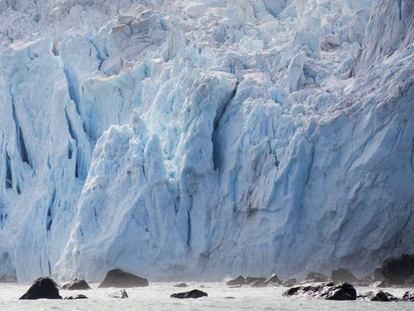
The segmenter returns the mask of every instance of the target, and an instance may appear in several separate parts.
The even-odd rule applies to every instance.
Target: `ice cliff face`
[[[361,273],[371,271],[387,256],[414,251],[414,8],[413,0],[246,0],[230,1],[118,0],[1,1],[0,7],[0,277],[30,280],[40,275],[100,279],[109,268],[117,267],[152,278],[185,277],[219,279],[228,274],[267,274],[274,271],[286,276],[313,270],[326,271],[341,265]]]

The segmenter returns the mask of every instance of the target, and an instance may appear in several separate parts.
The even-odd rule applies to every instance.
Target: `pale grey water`
[[[87,295],[90,299],[82,300],[49,300],[21,301],[17,299],[29,289],[30,284],[0,284],[0,310],[28,310],[32,311],[45,310],[86,310],[90,311],[97,310],[141,310],[145,311],[158,310],[267,310],[276,310],[281,311],[286,310],[314,311],[335,310],[370,310],[374,311],[389,310],[414,310],[414,303],[401,302],[393,303],[351,301],[353,302],[339,302],[305,298],[293,298],[283,297],[282,293],[287,289],[282,287],[256,288],[228,288],[224,283],[204,283],[205,288],[200,288],[200,283],[188,283],[190,288],[173,288],[174,283],[152,283],[148,288],[141,288],[127,289],[129,299],[117,299],[108,297],[118,289],[97,289],[97,284],[92,284],[93,289],[86,291],[60,291],[63,297],[82,293]],[[170,298],[170,294],[187,290],[197,288],[207,292],[210,297],[193,300],[182,300]],[[406,289],[386,289],[398,297],[402,296]],[[366,291],[371,289],[363,288],[358,291]],[[225,297],[235,297],[230,299]]]

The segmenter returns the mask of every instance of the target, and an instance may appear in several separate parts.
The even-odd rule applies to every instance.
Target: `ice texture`
[[[414,251],[414,2],[410,0],[230,0],[226,1],[148,0],[25,0],[0,2],[0,277],[29,281],[41,275],[50,275],[58,279],[83,278],[100,281],[109,269],[118,268],[154,279],[221,279],[226,275],[301,275],[311,270],[326,272],[341,265],[361,274],[372,271],[386,257]]]

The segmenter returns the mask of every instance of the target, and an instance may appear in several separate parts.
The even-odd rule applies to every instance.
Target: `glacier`
[[[311,270],[326,272],[343,265],[362,275],[372,271],[387,257],[414,251],[414,2],[410,0],[180,0],[0,0],[0,278],[28,281],[45,274],[64,280],[76,277],[99,281],[114,266],[155,280],[186,279],[218,280],[236,274],[299,276]]]

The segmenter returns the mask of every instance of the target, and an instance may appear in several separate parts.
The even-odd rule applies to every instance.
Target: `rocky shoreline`
[[[282,295],[288,297],[309,297],[330,300],[352,300],[391,302],[414,302],[414,290],[407,290],[400,298],[388,292],[381,290],[360,291],[357,287],[369,287],[373,288],[384,287],[414,288],[414,255],[402,255],[402,256],[385,260],[381,267],[377,268],[372,276],[367,276],[363,278],[357,278],[352,272],[345,268],[339,268],[332,271],[330,276],[314,271],[309,272],[303,280],[298,281],[294,279],[283,280],[274,273],[268,277],[258,276],[239,276],[226,282],[226,285],[230,288],[253,287],[257,288],[264,287],[281,286],[289,288]],[[46,299],[62,299],[59,290],[73,290],[80,291],[92,289],[85,279],[75,279],[60,286],[52,279],[48,277],[42,277],[37,279],[25,294],[19,298],[23,300]],[[109,270],[104,280],[100,284],[97,288],[119,288],[120,290],[109,296],[115,298],[128,298],[128,294],[125,288],[144,287],[149,286],[149,280],[124,271],[120,269]],[[208,297],[207,293],[196,288],[185,292],[173,293],[169,297],[181,299]],[[73,296],[63,298],[68,300],[87,299],[87,295],[80,294]],[[178,283],[172,287],[179,288],[190,287],[185,283]]]

